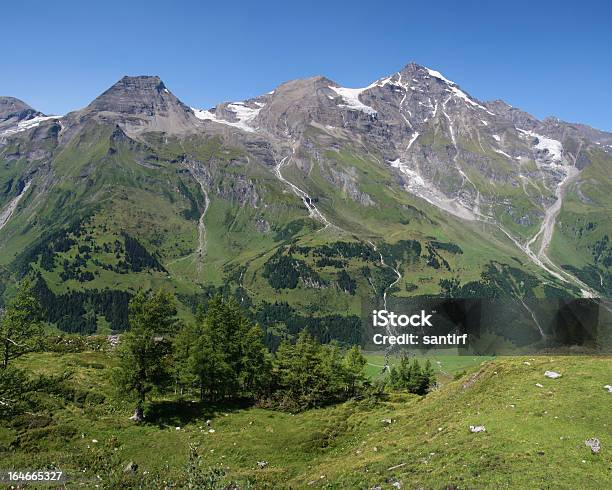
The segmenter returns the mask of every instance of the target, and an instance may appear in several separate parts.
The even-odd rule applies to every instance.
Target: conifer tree
[[[269,353],[263,342],[264,336],[263,330],[257,325],[252,325],[246,332],[242,339],[242,353],[240,377],[240,384],[245,393],[253,395],[257,397],[264,393],[268,388],[270,383],[271,361]]]
[[[390,376],[390,383],[393,388],[407,391],[414,394],[425,395],[435,383],[435,374],[430,361],[428,359],[422,368],[419,362],[416,358],[410,360],[409,356],[402,356],[398,364],[391,369]]]
[[[43,332],[42,309],[38,301],[34,296],[32,284],[26,279],[21,283],[15,296],[8,304],[6,310],[0,319],[0,340],[2,344],[2,367],[6,370],[11,360],[35,349],[41,341]]]
[[[206,311],[200,310],[196,316],[196,324],[184,327],[177,337],[175,344],[175,354],[181,375],[182,381],[198,388],[201,399],[217,400],[229,397],[247,396],[256,398],[265,390],[269,383],[270,363],[269,354],[263,342],[263,331],[249,321],[234,298],[225,301],[218,295],[208,303]]]
[[[135,398],[137,404],[132,419],[138,422],[143,421],[143,412],[147,394],[154,389],[160,387],[166,379],[168,373],[167,358],[170,351],[168,341],[163,337],[173,333],[176,323],[176,309],[174,299],[170,294],[160,290],[153,293],[146,293],[141,290],[134,297],[130,303],[129,310],[130,331],[123,335],[118,351],[119,361],[118,375],[116,381],[121,392],[128,394]]]
[[[365,383],[366,378],[363,371],[367,362],[361,351],[357,345],[355,345],[349,349],[345,355],[344,360],[344,365],[346,380],[346,385],[348,394],[351,398],[356,395],[359,387]]]

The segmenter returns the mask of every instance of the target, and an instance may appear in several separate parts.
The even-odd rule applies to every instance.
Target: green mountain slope
[[[337,330],[348,329],[366,303],[384,304],[388,297],[513,297],[528,316],[532,313],[523,300],[530,298],[551,299],[610,295],[609,152],[579,127],[529,119],[518,128],[513,111],[497,101],[483,106],[436,72],[411,64],[392,76],[375,82],[357,95],[322,77],[286,83],[270,94],[243,102],[222,104],[208,111],[192,110],[180,102],[157,77],[125,77],[83,110],[0,133],[0,295],[10,297],[15,283],[28,273],[38,279],[38,290],[53,323],[63,330],[87,332],[125,329],[127,302],[137,288],[162,287],[177,293],[182,317],[189,318],[197,301],[219,291],[256,305],[267,326],[296,317],[324,318],[339,315],[351,319]],[[283,302],[284,316],[269,305]]]

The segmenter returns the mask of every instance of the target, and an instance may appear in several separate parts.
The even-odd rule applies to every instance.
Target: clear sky
[[[393,73],[412,60],[437,70],[481,100],[500,98],[539,117],[550,115],[612,131],[612,2],[591,0],[447,1],[388,0],[383,2],[333,1],[196,1],[66,0],[54,1],[3,1],[0,13],[0,94],[18,97],[46,114],[61,114],[82,107],[124,75],[158,74],[179,98],[191,106],[208,108],[222,101],[243,99],[268,92],[284,80],[322,74],[349,88],[363,86],[384,75]]]

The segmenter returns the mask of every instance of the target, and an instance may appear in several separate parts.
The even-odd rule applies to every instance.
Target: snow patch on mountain
[[[504,156],[510,159],[512,159],[512,157],[507,153],[502,150],[498,149],[494,149],[495,152]]]
[[[365,90],[377,87],[383,87],[389,83],[393,83],[392,80],[392,76],[388,77],[385,77],[377,80],[364,89]]]
[[[563,159],[563,148],[561,142],[532,132],[529,133],[538,139],[538,142],[535,146],[537,149],[547,151],[552,157],[555,162],[561,162]]]
[[[261,103],[255,103],[259,108],[252,108],[241,102],[235,102],[227,105],[227,108],[234,113],[238,121],[229,121],[220,118],[214,113],[209,110],[200,110],[193,108],[191,108],[197,118],[201,120],[209,120],[220,124],[224,124],[230,126],[249,132],[255,132],[255,129],[250,124],[259,113],[261,109],[265,104]]]
[[[428,72],[430,76],[437,78],[445,82],[450,85],[457,85],[452,81],[443,76],[440,72],[427,68],[425,68],[427,72]]]
[[[352,89],[350,88],[329,86],[331,87],[328,87],[342,97],[344,103],[339,106],[347,108],[350,110],[358,110],[370,115],[377,114],[377,111],[361,102],[358,96],[370,87]]]
[[[7,136],[28,130],[37,127],[42,123],[49,120],[56,120],[61,118],[63,116],[37,116],[33,118],[26,120],[20,122],[14,127],[8,129],[0,133],[0,136]]]
[[[398,169],[406,178],[406,182],[405,187],[407,191],[437,207],[458,217],[466,220],[473,221],[476,217],[473,212],[465,207],[455,199],[450,199],[423,178],[420,174],[399,159],[388,162],[392,167]],[[419,133],[414,133],[417,137]],[[417,139],[414,135],[412,139]]]
[[[406,150],[407,151],[409,150],[418,137],[420,133],[419,132],[415,132],[411,137],[411,138],[408,143]]]
[[[551,157],[553,164],[562,164],[563,160],[563,147],[561,142],[534,132],[516,128],[522,134],[536,139],[536,144],[533,146],[538,150],[546,152]]]
[[[453,94],[461,99],[467,103],[484,111],[491,115],[495,115],[483,106],[474,101],[466,94],[455,86],[450,86],[450,90]]]
[[[264,104],[262,105],[257,104],[259,108],[255,109],[249,107],[242,102],[228,104],[228,108],[234,112],[240,123],[248,126],[248,125],[259,113]]]

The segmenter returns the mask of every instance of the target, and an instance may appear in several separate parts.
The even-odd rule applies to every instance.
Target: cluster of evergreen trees
[[[290,255],[283,255],[282,250],[280,250],[264,264],[263,275],[272,287],[277,290],[284,289],[295,289],[298,285],[300,279],[305,283],[318,287],[322,287],[327,285],[326,281],[313,269],[303,260],[295,258]]]
[[[219,297],[215,297],[208,305],[207,311],[199,310],[194,324],[183,326],[174,340],[175,380],[182,389],[197,389],[202,400],[219,400],[229,397],[259,397],[267,390],[269,381],[268,376],[271,368],[270,355],[263,342],[264,335],[261,329],[247,320],[234,300],[225,302]]]
[[[295,410],[321,406],[346,400],[364,393],[369,386],[363,371],[367,362],[357,346],[345,351],[336,344],[321,344],[305,331],[301,332],[295,344],[284,341],[273,355],[264,344],[264,332],[259,326],[251,322],[235,299],[225,301],[219,296],[208,302],[206,310],[199,310],[194,323],[181,326],[176,320],[176,309],[173,298],[164,292],[158,291],[154,293],[138,293],[130,303],[130,330],[122,336],[118,352],[120,362],[116,379],[122,393],[129,394],[136,400],[135,420],[142,420],[147,394],[154,390],[160,391],[173,389],[184,394],[198,394],[201,400],[215,402],[236,399],[247,399],[263,405]]]
[[[41,275],[36,275],[33,285],[32,292],[40,303],[47,321],[56,325],[58,329],[69,333],[92,334],[97,330],[97,315],[103,315],[112,327],[117,330],[126,330],[128,326],[128,304],[133,294],[126,291],[105,289],[103,290],[91,289],[80,291],[72,291],[62,294],[55,294],[47,285]]]
[[[357,345],[345,350],[334,342],[323,344],[304,329],[293,343],[283,339],[274,354],[266,347],[264,331],[253,322],[235,299],[224,300],[220,295],[208,301],[205,309],[198,310],[194,323],[180,324],[174,298],[171,294],[160,291],[138,292],[129,303],[129,331],[122,335],[118,346],[113,355],[117,356],[118,364],[114,378],[121,398],[134,401],[136,407],[133,420],[143,420],[146,402],[152,393],[179,393],[193,397],[196,392],[202,401],[217,402],[242,399],[266,406],[296,411],[340,402],[370,393],[370,384],[364,373],[366,360]],[[41,349],[44,337],[43,310],[35,295],[35,288],[25,280],[15,296],[0,315],[0,345],[2,349],[0,368],[0,412],[14,409],[26,386],[27,375],[10,364],[12,360],[26,353]],[[392,388],[425,395],[435,381],[433,370],[428,362],[423,368],[416,362],[405,358],[391,370],[389,381]]]
[[[402,356],[397,366],[393,366],[390,371],[389,383],[392,388],[398,390],[404,390],[414,394],[423,395],[427,394],[430,389],[435,383],[435,373],[430,361],[428,359],[422,367],[416,358],[411,359],[407,356]]]
[[[282,408],[294,409],[310,408],[341,401],[358,396],[369,386],[363,370],[367,362],[356,345],[344,354],[336,344],[320,344],[303,330],[295,344],[283,342],[275,356],[270,379],[272,388],[271,401]]]

